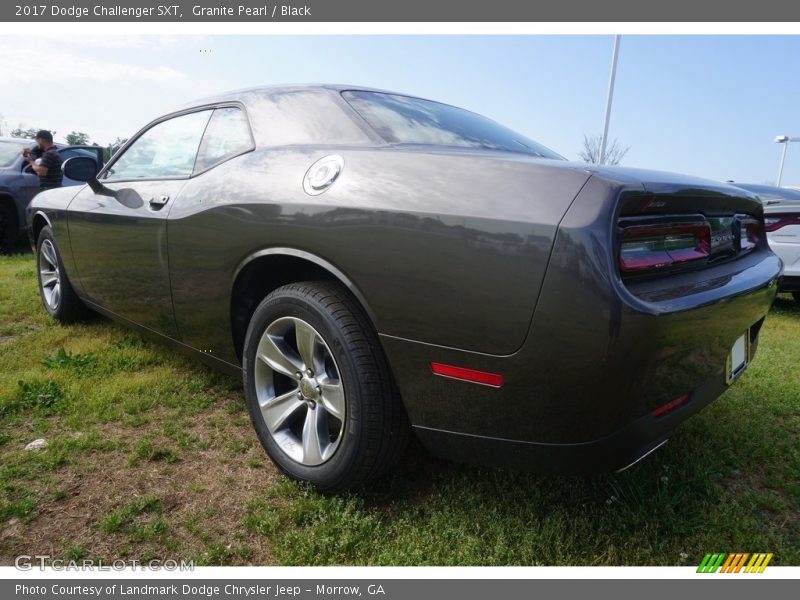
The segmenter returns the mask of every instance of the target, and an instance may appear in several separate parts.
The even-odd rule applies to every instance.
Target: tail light
[[[701,222],[677,222],[627,226],[622,231],[619,259],[620,268],[625,272],[645,271],[709,257],[711,244],[711,229],[709,223]]]
[[[796,225],[800,224],[800,214],[771,214],[769,215],[765,215],[765,227],[767,232],[772,232],[789,225]]]
[[[739,237],[740,249],[741,251],[750,250],[758,244],[761,238],[762,230],[758,220],[750,218],[739,218],[740,228]]]

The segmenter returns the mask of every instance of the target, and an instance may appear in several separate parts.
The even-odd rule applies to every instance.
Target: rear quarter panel
[[[310,147],[296,147],[247,153],[189,181],[171,209],[168,226],[172,288],[177,321],[184,342],[235,363],[230,330],[230,293],[235,272],[248,257],[270,247],[294,248],[320,257],[343,272],[366,300],[381,334],[492,354],[512,354],[525,340],[558,223],[590,175],[575,169],[554,167],[550,161],[501,154],[416,152],[407,150]],[[316,197],[302,191],[303,174],[318,158],[335,153],[344,157],[345,169],[331,189]]]

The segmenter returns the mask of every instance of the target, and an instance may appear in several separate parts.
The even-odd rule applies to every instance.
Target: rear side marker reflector
[[[660,417],[685,404],[690,400],[690,394],[686,394],[674,400],[655,408],[652,412],[652,417]]]
[[[499,374],[470,369],[461,367],[434,362],[431,362],[431,369],[434,374],[441,376],[499,388],[503,383],[503,376]]]

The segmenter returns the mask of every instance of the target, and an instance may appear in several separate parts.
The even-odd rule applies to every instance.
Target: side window
[[[223,161],[253,148],[253,143],[245,113],[235,106],[216,109],[210,119],[201,143],[195,164],[194,173],[201,172]]]
[[[205,110],[179,116],[157,124],[146,131],[118,158],[107,172],[104,178],[109,180],[149,178],[189,177],[192,172],[199,145],[212,110]]]

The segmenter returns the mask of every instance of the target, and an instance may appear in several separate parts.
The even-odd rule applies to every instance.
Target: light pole
[[[607,142],[609,125],[615,80],[621,35],[615,35],[612,56],[612,62],[607,97],[604,124],[604,129],[600,147],[599,164],[602,165],[605,163]]]
[[[779,166],[778,174],[776,183],[776,187],[780,187],[782,179],[783,170],[788,147],[788,143],[800,141],[800,137],[791,137],[784,135],[779,135],[774,138],[774,142],[783,144]]]

